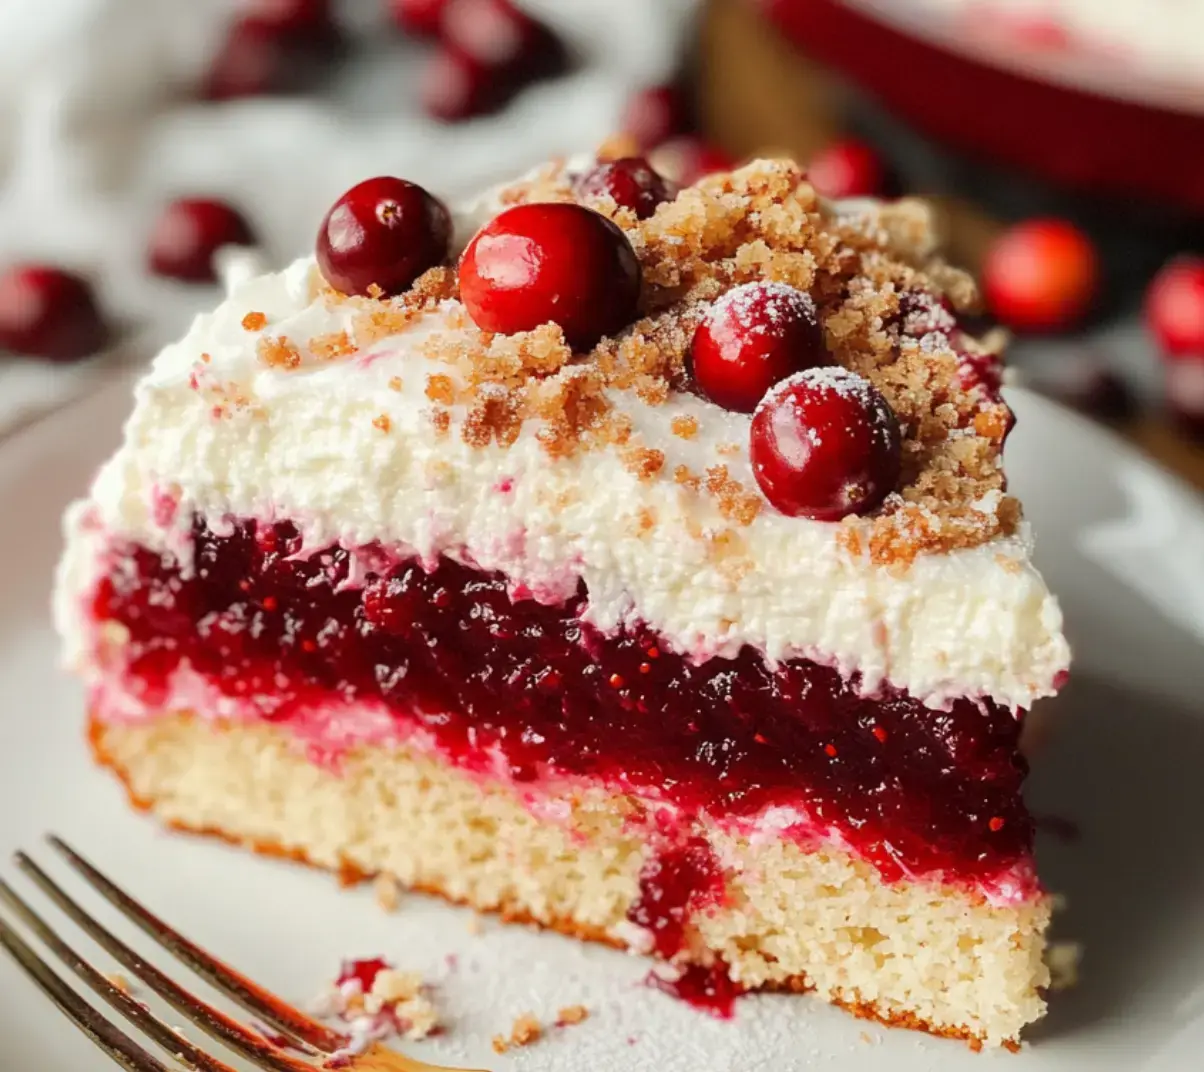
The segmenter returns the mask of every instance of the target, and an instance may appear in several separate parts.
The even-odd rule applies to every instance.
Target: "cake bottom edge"
[[[176,711],[139,724],[108,724],[93,716],[87,730],[94,759],[119,777],[131,804],[177,831],[214,837],[271,856],[332,872],[347,886],[386,873],[403,886],[515,922],[537,925],[583,940],[659,955],[646,930],[631,923],[653,855],[640,802],[608,791],[574,790],[534,809],[508,786],[490,785],[437,759],[396,745],[361,747],[347,756],[339,773],[309,761],[284,729],[265,724],[215,723]],[[695,835],[705,838],[726,879],[723,899],[690,904],[668,923],[682,928],[678,963],[722,964],[740,989],[809,992],[862,1018],[982,1045],[1017,1048],[1021,1028],[1043,1016],[1048,973],[1042,958],[1049,915],[1048,898],[1002,908],[947,887],[921,883],[887,884],[866,864],[828,845],[810,851],[787,839],[747,839],[695,819]]]

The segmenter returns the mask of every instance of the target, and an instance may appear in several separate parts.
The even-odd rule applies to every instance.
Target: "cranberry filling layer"
[[[695,665],[642,628],[606,636],[580,620],[587,590],[556,607],[508,595],[505,578],[442,558],[430,572],[415,560],[401,561],[357,587],[344,587],[351,557],[339,547],[295,560],[301,541],[293,525],[243,522],[225,536],[195,525],[195,572],[185,580],[173,558],[139,547],[115,548],[112,569],[95,591],[94,617],[121,622],[129,631],[128,671],[149,704],[166,702],[171,674],[184,659],[225,695],[272,698],[264,716],[281,723],[323,701],[382,701],[403,721],[416,720],[432,733],[447,757],[465,768],[494,771],[500,753],[516,781],[534,780],[544,768],[647,791],[687,809],[722,818],[754,815],[770,805],[803,807],[821,830],[834,829],[889,880],[911,874],[942,872],[949,878],[991,880],[1029,853],[1033,828],[1019,793],[1027,769],[1017,750],[1020,721],[1000,705],[963,700],[941,713],[896,690],[869,700],[836,671],[801,658],[770,669],[754,649]]]

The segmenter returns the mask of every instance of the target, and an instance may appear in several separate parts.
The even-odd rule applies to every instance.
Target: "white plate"
[[[392,917],[380,912],[368,891],[339,892],[332,878],[193,839],[169,836],[130,812],[113,780],[89,766],[81,740],[82,698],[78,687],[59,673],[46,603],[59,546],[58,514],[114,443],[129,401],[120,382],[9,440],[0,453],[0,853],[38,846],[45,830],[59,831],[191,937],[289,998],[304,1002],[330,980],[343,956],[383,954],[437,982],[449,1035],[424,1052],[440,1059],[487,1068],[701,1072],[838,1069],[854,1072],[955,1072],[998,1059],[1017,1072],[1187,1072],[1200,1069],[1204,1047],[1204,652],[1204,509],[1190,493],[1106,434],[1031,394],[1014,395],[1020,423],[1009,450],[1012,478],[1043,538],[1039,558],[1053,587],[1062,594],[1078,656],[1076,677],[1054,707],[1061,725],[1038,765],[1031,792],[1034,807],[1081,823],[1082,840],[1070,845],[1042,837],[1043,874],[1070,900],[1057,934],[1087,944],[1079,988],[1053,996],[1051,1013],[1020,1057],[975,1057],[965,1046],[858,1022],[811,999],[774,996],[742,999],[735,1022],[718,1022],[639,985],[648,966],[637,958],[491,922],[474,937],[467,913],[415,895]],[[79,1072],[111,1066],[0,956],[0,1069]],[[495,1057],[486,1041],[527,1010],[551,1020],[559,1006],[586,1003],[591,1018],[517,1054]],[[83,938],[72,934],[87,953],[112,968]]]

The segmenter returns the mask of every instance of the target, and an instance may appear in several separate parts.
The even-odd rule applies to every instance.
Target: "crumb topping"
[[[537,1017],[530,1013],[526,1013],[514,1019],[509,1036],[498,1034],[492,1040],[492,1047],[495,1053],[502,1054],[513,1048],[519,1048],[531,1045],[541,1039],[544,1032],[543,1027]]]
[[[422,344],[425,355],[448,370],[426,376],[425,390],[436,435],[450,431],[453,408],[464,413],[461,438],[475,449],[511,445],[528,421],[537,423],[536,439],[551,459],[599,449],[617,450],[626,468],[644,481],[672,480],[684,494],[710,496],[727,522],[745,527],[768,508],[757,488],[733,477],[731,464],[711,465],[703,478],[635,436],[627,399],[655,409],[691,388],[687,358],[694,329],[713,304],[726,301],[739,319],[741,284],[765,280],[776,287],[782,303],[797,302],[800,290],[817,313],[834,366],[870,380],[894,409],[904,439],[901,483],[872,515],[843,522],[839,539],[850,554],[867,554],[878,564],[905,565],[918,555],[974,546],[1017,528],[1020,507],[1005,494],[1000,452],[1012,418],[997,394],[999,363],[994,339],[979,343],[959,328],[958,314],[975,309],[978,295],[970,277],[937,259],[928,210],[911,199],[871,207],[822,204],[800,168],[786,161],[760,161],[731,172],[707,176],[642,220],[605,199],[590,203],[624,230],[641,264],[644,282],[639,319],[614,338],[604,338],[589,353],[574,353],[555,324],[507,337],[479,331],[456,303],[458,284],[454,267],[431,268],[407,292],[394,298],[345,296],[315,281],[315,300],[352,309],[350,330],[305,341],[318,360],[338,360],[395,334],[438,305],[449,317],[448,329],[430,334]],[[576,199],[565,163],[554,162],[500,193],[501,205]],[[274,368],[292,370],[302,363],[298,346],[283,336],[258,340],[260,361]],[[678,415],[666,423],[674,438],[693,441],[701,432],[697,417]],[[747,443],[720,442],[711,452],[737,461],[747,453]],[[259,314],[249,313],[243,326],[259,325]]]
[[[267,325],[267,318],[264,313],[256,311],[249,311],[243,318],[241,322],[243,328],[250,332],[254,332],[262,330]]]

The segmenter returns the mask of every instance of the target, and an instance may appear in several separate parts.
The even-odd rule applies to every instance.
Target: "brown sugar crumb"
[[[531,1013],[526,1013],[516,1018],[513,1023],[509,1037],[502,1035],[495,1036],[492,1040],[492,1046],[495,1053],[502,1054],[511,1048],[519,1048],[528,1046],[538,1041],[543,1035],[543,1027],[539,1020]]]
[[[674,471],[674,479],[677,484],[687,487],[691,490],[696,491],[700,489],[702,482],[700,477],[695,474],[685,465],[681,464],[676,467]]]
[[[373,419],[372,423],[374,427],[386,434],[391,431],[392,423],[390,417],[386,414],[382,413]]]
[[[583,1005],[578,1004],[561,1008],[558,1012],[556,1022],[557,1026],[577,1025],[583,1022],[589,1017],[589,1010]]]
[[[211,363],[212,359],[211,355],[206,352],[200,355],[201,362],[207,364]]]
[[[688,415],[682,415],[674,418],[671,424],[671,430],[674,435],[685,440],[694,439],[699,429],[699,422],[695,417]]]
[[[707,469],[706,488],[716,498],[721,515],[726,519],[742,525],[751,524],[761,510],[762,500],[758,494],[747,492],[740,482],[730,477],[727,467],[723,465],[717,465]]]
[[[741,446],[736,443],[729,442],[720,444],[716,448],[716,453],[726,457],[739,456],[742,452]]]
[[[494,441],[504,447],[512,445],[518,437],[522,423],[516,394],[499,385],[483,385],[470,407],[462,432],[463,441],[474,447],[483,447]]]
[[[403,387],[403,383],[400,377],[394,376],[389,379],[388,384],[389,389],[395,392],[401,392]]]
[[[267,318],[264,313],[257,311],[249,311],[242,319],[241,324],[244,329],[250,332],[261,331],[267,324]]]
[[[431,412],[431,422],[437,434],[442,435],[447,434],[450,428],[451,416],[448,410],[440,408],[434,408]]]
[[[275,338],[265,337],[260,339],[256,349],[260,361],[270,367],[288,370],[296,370],[301,364],[301,355],[297,347],[284,336]]]
[[[631,521],[630,529],[633,535],[640,536],[645,535],[656,527],[656,513],[648,507],[641,507]]]
[[[368,297],[375,300],[378,300],[384,297],[384,289],[375,283],[373,283],[368,285],[367,290]]]
[[[663,452],[656,449],[636,446],[625,449],[622,456],[624,465],[627,470],[635,475],[642,481],[648,481],[654,478],[664,467],[665,457]]]
[[[456,400],[456,389],[454,380],[449,376],[442,374],[431,374],[427,376],[425,392],[427,398],[434,402],[440,403],[444,405],[452,405]]]
[[[356,352],[356,347],[347,333],[342,331],[313,337],[309,343],[309,350],[322,361],[334,361],[350,355]]]

